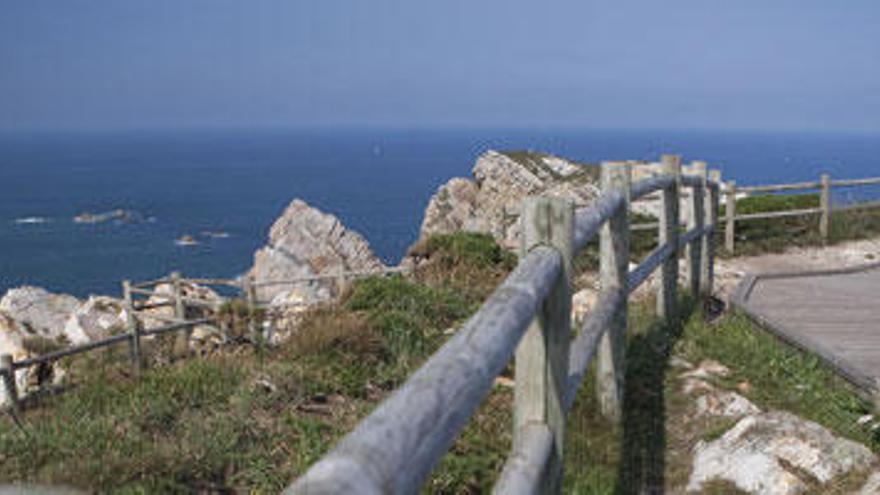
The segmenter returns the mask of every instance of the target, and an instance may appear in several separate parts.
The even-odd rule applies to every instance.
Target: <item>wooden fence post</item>
[[[8,403],[11,410],[17,419],[19,411],[18,391],[15,376],[13,356],[9,354],[0,355],[0,373],[2,376]]]
[[[820,234],[823,240],[827,241],[829,236],[829,231],[831,216],[831,180],[829,174],[822,174],[820,180],[821,184],[820,205],[821,209],[820,226]]]
[[[718,231],[719,205],[720,196],[719,192],[721,181],[721,170],[711,170],[708,175],[708,181],[718,187],[706,187],[705,219],[706,225],[712,227],[704,238],[702,262],[702,292],[704,296],[711,297],[714,289],[714,266],[716,239],[716,235]]]
[[[184,302],[182,297],[181,276],[179,272],[176,271],[171,273],[171,279],[173,290],[174,314],[176,319],[182,320],[186,319]]]
[[[603,191],[618,190],[623,192],[625,199],[625,205],[603,225],[600,231],[600,279],[601,289],[617,291],[621,294],[621,302],[599,344],[597,362],[597,391],[601,414],[612,421],[618,421],[622,416],[625,370],[625,354],[627,333],[628,295],[628,277],[630,242],[629,223],[628,219],[631,182],[631,168],[624,162],[603,162],[601,170],[601,186]]]
[[[134,374],[139,374],[141,366],[140,339],[140,332],[138,323],[134,311],[133,297],[131,291],[131,283],[128,279],[123,281],[124,308],[126,312],[126,327],[131,339],[130,344],[130,355],[132,363],[132,370]]]
[[[574,206],[571,201],[561,198],[538,197],[525,199],[521,219],[521,239],[520,256],[524,256],[537,246],[551,246],[559,251],[563,259],[563,272],[545,301],[540,304],[536,316],[517,348],[515,358],[514,443],[514,449],[522,443],[524,427],[534,422],[547,424],[554,437],[554,451],[545,473],[544,487],[546,493],[560,493],[562,485],[563,443],[565,428],[564,396],[568,370],[569,343],[571,338],[571,285],[573,248]]]
[[[673,246],[673,254],[662,263],[661,270],[661,280],[657,300],[657,312],[659,316],[668,322],[674,322],[677,315],[677,293],[679,258],[680,253],[678,247],[680,218],[679,213],[679,203],[681,179],[681,157],[674,155],[662,155],[663,173],[671,176],[675,179],[672,185],[662,191],[662,206],[659,227],[659,245],[669,244]]]
[[[174,313],[174,317],[178,320],[182,321],[186,319],[185,307],[182,294],[181,275],[178,271],[171,272],[171,279],[173,291]],[[175,348],[177,353],[184,356],[189,354],[189,345],[192,328],[189,327],[179,332],[175,340]]]
[[[687,229],[702,229],[705,224],[705,197],[707,174],[707,164],[703,161],[694,161],[692,164],[693,174],[701,178],[701,184],[692,187],[689,204],[689,209],[687,221]],[[704,235],[699,235],[686,246],[686,254],[689,283],[692,296],[696,299],[702,294],[701,288],[702,282],[704,247]]]
[[[732,180],[727,182],[727,190],[725,191],[726,203],[725,201],[726,211],[725,247],[725,248],[728,253],[733,254],[735,247],[735,227],[736,205],[736,181]]]
[[[255,322],[256,298],[256,285],[252,275],[246,275],[243,280],[244,285],[243,288],[246,304],[247,312],[247,322],[249,335],[253,343],[258,343],[258,339],[257,330]]]

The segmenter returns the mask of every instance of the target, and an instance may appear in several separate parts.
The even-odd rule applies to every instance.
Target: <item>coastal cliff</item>
[[[454,178],[438,188],[426,208],[419,235],[420,242],[433,234],[453,233],[459,231],[486,233],[491,235],[503,246],[512,249],[517,246],[519,231],[516,219],[522,199],[528,196],[541,194],[568,198],[580,205],[587,204],[599,195],[599,168],[593,165],[571,161],[545,153],[529,151],[490,151],[482,154],[477,160],[472,170],[472,178]]]

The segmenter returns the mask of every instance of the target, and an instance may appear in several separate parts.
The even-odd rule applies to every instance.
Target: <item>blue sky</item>
[[[876,0],[599,0],[593,1],[423,0],[0,0],[0,129],[58,128],[69,129],[163,127],[319,127],[328,126],[681,128],[880,131],[880,3]]]

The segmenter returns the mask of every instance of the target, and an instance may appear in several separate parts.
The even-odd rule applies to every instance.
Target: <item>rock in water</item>
[[[80,302],[75,297],[64,294],[54,294],[39,287],[29,286],[24,286],[11,289],[0,300],[0,311],[21,323],[28,333],[51,339],[55,339],[63,335],[72,342],[77,340],[71,336],[66,336],[64,330],[66,321],[79,306]]]
[[[271,227],[268,244],[255,253],[253,267],[249,273],[259,282],[278,281],[351,271],[369,271],[383,269],[384,265],[371,249],[368,243],[360,234],[345,227],[335,216],[320,211],[295,198]],[[336,279],[328,279],[296,285],[286,284],[258,288],[257,297],[262,301],[270,301],[280,294],[295,290],[306,293],[306,299],[311,303],[329,299],[339,294],[342,288]]]
[[[474,179],[454,178],[439,188],[426,209],[420,233],[420,241],[435,233],[451,233],[459,230],[492,234],[502,245],[514,249],[518,243],[519,229],[516,220],[522,199],[527,196],[540,194],[569,198],[579,205],[586,205],[598,196],[599,167],[570,161],[552,155],[535,152],[508,152],[488,151],[479,157],[472,171]]]
[[[849,440],[836,437],[825,428],[813,422],[805,420],[787,412],[777,411],[745,417],[721,437],[711,442],[700,442],[696,445],[692,471],[688,486],[689,491],[700,490],[705,482],[715,479],[729,481],[748,493],[798,494],[804,491],[809,483],[826,483],[853,470],[865,470],[877,459],[867,447]]]

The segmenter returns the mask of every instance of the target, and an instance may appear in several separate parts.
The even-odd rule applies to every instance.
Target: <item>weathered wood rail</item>
[[[859,209],[880,208],[880,201],[869,201],[834,207],[832,200],[832,189],[837,188],[876,185],[880,185],[880,177],[856,179],[832,180],[829,174],[821,174],[819,181],[767,185],[745,186],[738,186],[736,181],[728,181],[723,189],[725,200],[725,250],[730,253],[735,253],[735,232],[737,222],[761,219],[769,219],[795,217],[813,215],[819,215],[818,229],[822,238],[828,239],[834,211],[845,211]],[[818,190],[820,194],[820,206],[813,208],[809,208],[745,214],[737,214],[736,199],[737,194],[757,194],[786,193],[806,190]]]
[[[186,348],[194,328],[200,325],[217,323],[217,318],[199,318],[187,319],[187,308],[192,307],[218,310],[223,300],[208,300],[184,296],[183,287],[188,284],[226,287],[236,290],[245,301],[250,311],[267,306],[270,301],[257,301],[255,288],[261,286],[294,285],[332,279],[342,280],[406,272],[405,268],[390,268],[376,271],[347,271],[281,280],[256,281],[249,277],[238,279],[204,278],[183,278],[179,272],[173,272],[167,277],[133,283],[127,280],[122,282],[123,303],[126,319],[124,331],[119,334],[17,361],[9,354],[0,355],[0,376],[10,410],[17,414],[20,409],[20,393],[16,372],[30,367],[47,365],[61,359],[121,344],[128,344],[132,371],[136,374],[140,372],[143,362],[141,340],[145,337],[178,332],[178,348]],[[149,319],[164,322],[161,326],[145,329],[143,318],[138,316],[138,311],[172,306],[174,315],[169,317],[154,313],[145,316]],[[257,330],[252,321],[249,321],[251,336],[255,342]],[[156,290],[160,285],[171,285],[170,292]]]
[[[680,157],[667,155],[662,158],[664,174],[631,184],[629,166],[624,162],[607,162],[602,165],[602,195],[590,206],[576,211],[572,202],[558,198],[527,198],[522,205],[520,261],[516,268],[454,336],[385,401],[285,491],[298,494],[378,493],[415,493],[460,433],[511,359],[515,359],[514,447],[495,485],[494,493],[557,493],[561,490],[565,424],[576,394],[594,357],[598,356],[597,387],[602,413],[615,420],[621,417],[628,304],[628,295],[660,267],[657,313],[676,322],[679,254],[685,251],[689,286],[696,296],[711,293],[714,247],[712,237],[717,221],[719,184],[709,179],[704,162],[696,162],[696,175],[682,176]],[[596,303],[575,337],[571,338],[571,296],[572,258],[598,235],[600,240],[600,268],[601,290]],[[629,271],[629,203],[656,191],[661,191],[663,207],[659,225],[660,244],[636,269]],[[679,193],[682,186],[691,189],[686,233],[680,233]]]

